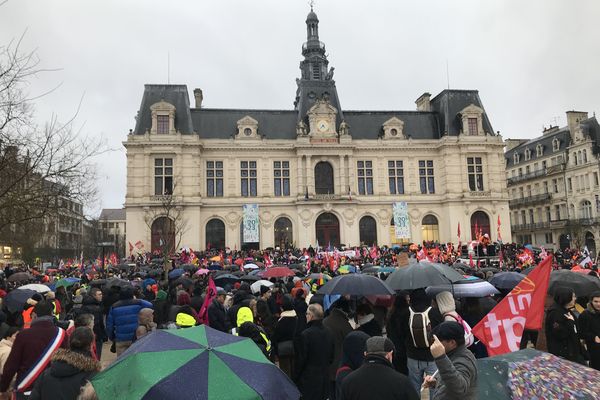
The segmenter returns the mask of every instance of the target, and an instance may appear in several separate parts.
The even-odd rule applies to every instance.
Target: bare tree
[[[0,239],[9,240],[15,237],[15,231],[30,221],[40,221],[59,207],[59,198],[66,198],[83,204],[92,200],[96,196],[95,183],[95,169],[91,158],[108,150],[102,140],[82,136],[74,127],[74,121],[77,113],[66,122],[62,124],[55,115],[41,128],[35,121],[34,102],[41,96],[30,96],[27,90],[29,79],[45,70],[39,68],[39,60],[34,51],[27,53],[20,51],[22,37],[17,41],[11,41],[8,45],[0,46]]]

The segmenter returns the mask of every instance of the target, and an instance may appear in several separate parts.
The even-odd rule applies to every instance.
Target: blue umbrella
[[[28,299],[38,292],[30,289],[19,289],[10,291],[3,300],[4,304],[11,313],[13,312],[22,311],[24,306]]]
[[[173,269],[173,270],[169,272],[168,277],[171,279],[175,279],[180,277],[184,272],[184,270],[180,268],[176,269]]]

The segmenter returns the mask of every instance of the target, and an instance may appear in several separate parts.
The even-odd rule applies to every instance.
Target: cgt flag
[[[472,333],[486,345],[489,357],[519,350],[523,329],[540,330],[544,313],[544,304],[547,291],[552,264],[552,256],[548,256],[472,329]]]
[[[201,324],[209,325],[208,310],[209,307],[212,303],[217,293],[216,287],[212,277],[209,277],[208,287],[204,302],[202,306],[198,315],[198,319]]]

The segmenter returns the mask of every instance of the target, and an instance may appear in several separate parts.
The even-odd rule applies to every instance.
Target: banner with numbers
[[[258,204],[244,204],[243,207],[243,243],[254,243],[259,242],[259,215],[258,213],[259,209]]]
[[[395,228],[395,234],[396,238],[401,239],[410,239],[410,229],[407,202],[393,202],[393,213]]]

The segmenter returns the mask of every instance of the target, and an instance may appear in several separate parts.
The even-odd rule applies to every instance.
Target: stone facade
[[[502,237],[510,238],[508,198],[504,176],[504,144],[502,138],[494,133],[477,92],[470,90],[445,90],[432,99],[427,92],[418,98],[416,111],[346,111],[341,108],[331,69],[327,70],[324,44],[318,40],[318,20],[312,11],[307,20],[308,41],[302,47],[303,60],[294,110],[239,110],[202,108],[204,93],[194,89],[195,107],[190,107],[187,87],[183,85],[146,85],[135,128],[123,143],[127,150],[127,242],[143,241],[146,249],[156,249],[164,241],[159,236],[166,231],[175,236],[174,245],[202,249],[209,246],[242,247],[242,208],[244,204],[259,204],[260,242],[252,245],[257,248],[294,244],[300,247],[314,245],[343,244],[353,246],[361,243],[387,245],[400,242],[394,235],[392,208],[394,202],[407,201],[412,241],[432,240],[456,242],[459,222],[463,241],[471,239],[471,228],[475,221],[495,239],[500,216]],[[168,214],[171,223],[168,227],[156,222]]]

